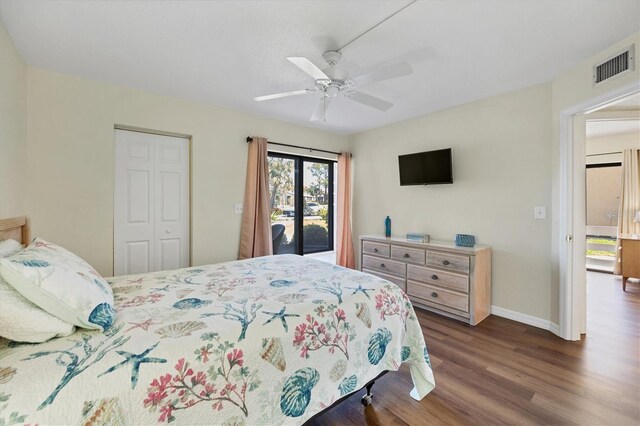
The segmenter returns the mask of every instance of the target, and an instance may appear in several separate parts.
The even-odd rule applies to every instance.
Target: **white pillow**
[[[63,321],[43,310],[22,296],[0,276],[0,336],[14,341],[36,343],[42,342],[58,336],[66,336],[73,333],[75,329],[73,325]],[[0,245],[0,257],[7,257],[13,255],[22,250],[23,246],[15,240],[1,240]]]
[[[74,326],[50,314],[37,306],[25,298],[4,280],[0,276],[0,336],[14,341],[36,343],[43,342],[55,337],[66,336],[72,334],[75,330]]]
[[[10,257],[0,259],[0,274],[6,281],[26,298],[51,314],[67,322],[83,328],[105,330],[111,326],[115,317],[111,287],[104,280],[93,268],[77,256],[61,247],[37,238],[27,248]]]
[[[24,248],[24,246],[15,240],[11,239],[5,240],[0,240],[0,258],[12,256]]]

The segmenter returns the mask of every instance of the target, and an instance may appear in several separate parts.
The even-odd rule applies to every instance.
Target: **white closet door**
[[[114,275],[120,275],[141,273],[185,267],[189,266],[189,160],[187,139],[121,130],[115,130],[116,149],[114,210]]]
[[[156,168],[155,179],[155,259],[156,270],[167,270],[189,267],[189,169],[188,140],[164,136],[158,136],[155,146],[155,164]]]

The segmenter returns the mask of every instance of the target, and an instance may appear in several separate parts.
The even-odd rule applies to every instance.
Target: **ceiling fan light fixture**
[[[326,92],[326,97],[328,97],[333,98],[337,96],[340,91],[339,87],[335,85],[329,85],[326,89],[325,94]]]
[[[322,56],[326,63],[330,66],[335,66],[342,57],[341,53],[337,51],[326,51],[328,52],[324,52]]]

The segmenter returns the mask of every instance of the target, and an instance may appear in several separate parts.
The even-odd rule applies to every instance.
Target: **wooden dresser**
[[[472,325],[476,325],[490,314],[491,308],[491,248],[486,246],[476,246],[472,248],[458,247],[452,242],[414,243],[401,238],[371,235],[360,237],[361,251],[361,271],[378,276],[394,283],[405,291],[415,306],[466,322]]]
[[[626,285],[628,278],[640,278],[640,237],[629,234],[622,234],[619,236],[621,247],[621,257],[620,255],[622,281],[623,291],[626,291]]]

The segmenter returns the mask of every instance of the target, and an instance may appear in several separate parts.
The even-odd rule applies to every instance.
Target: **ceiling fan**
[[[305,57],[287,57],[288,60],[314,79],[314,88],[255,97],[254,101],[263,101],[318,92],[322,94],[309,121],[325,120],[327,109],[333,100],[339,95],[351,100],[381,111],[386,111],[394,105],[390,102],[361,92],[355,89],[380,81],[413,74],[411,66],[407,63],[400,63],[375,70],[353,77],[343,68],[337,65],[343,55],[337,51],[328,51],[322,54],[327,66],[322,70]]]

